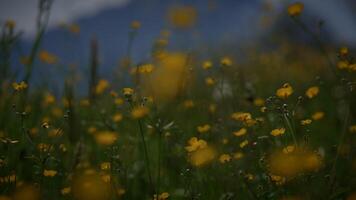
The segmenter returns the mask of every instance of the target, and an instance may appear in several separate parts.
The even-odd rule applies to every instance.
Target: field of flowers
[[[38,87],[31,83],[36,60],[45,65],[55,65],[61,58],[41,48],[51,1],[43,1],[39,13],[38,30],[29,56],[19,58],[23,71],[18,75],[12,71],[12,54],[20,35],[15,22],[10,20],[1,25],[0,52],[1,71],[0,106],[0,200],[75,199],[83,200],[144,199],[164,200],[171,199],[231,200],[235,199],[320,200],[356,200],[356,101],[355,97],[356,65],[352,49],[327,45],[303,20],[303,3],[291,3],[284,11],[294,28],[303,31],[304,36],[309,38],[314,42],[307,45],[282,39],[275,41],[276,47],[267,50],[256,47],[246,49],[243,63],[235,53],[222,54],[218,49],[208,57],[199,56],[199,51],[173,51],[168,49],[170,30],[163,30],[152,48],[150,61],[134,61],[130,56],[131,42],[128,47],[128,55],[120,62],[118,80],[110,81],[99,75],[97,45],[93,39],[91,50],[90,74],[87,78],[87,95],[79,95],[75,86],[78,79],[73,72],[63,80],[63,92],[56,94],[45,86]],[[179,28],[189,28],[195,24],[196,13],[192,7],[183,6],[172,8],[168,17],[171,23]],[[141,30],[141,22],[135,21],[127,28],[129,35],[128,40],[133,41]],[[72,34],[80,33],[80,27],[74,24],[62,26]]]

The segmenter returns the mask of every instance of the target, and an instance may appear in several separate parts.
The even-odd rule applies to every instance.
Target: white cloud
[[[49,24],[49,28],[53,28],[61,22],[65,22],[69,23],[81,17],[93,15],[107,8],[114,7],[118,7],[126,5],[130,0],[54,0],[51,11]],[[25,36],[32,36],[35,32],[36,28],[35,24],[37,13],[37,8],[38,0],[0,0],[0,20],[2,21],[7,19],[11,19],[15,20],[18,27],[25,32]]]

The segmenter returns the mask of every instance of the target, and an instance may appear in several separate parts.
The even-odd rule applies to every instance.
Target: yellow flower
[[[254,175],[253,175],[249,173],[245,175],[245,178],[249,181],[250,181],[254,180]]]
[[[232,64],[232,60],[228,57],[223,57],[220,61],[221,65],[224,66],[231,66]]]
[[[278,176],[276,175],[270,174],[270,177],[273,182],[277,185],[281,185],[285,183],[286,182],[286,178],[282,176]]]
[[[344,61],[342,60],[337,62],[337,67],[342,70],[343,69],[347,69],[349,66],[349,62],[348,61]]]
[[[131,112],[131,117],[134,119],[139,119],[145,117],[147,114],[148,116],[149,110],[147,107],[143,106],[138,106],[134,108],[133,108]]]
[[[242,152],[237,152],[233,154],[234,159],[238,160],[242,158],[244,155]]]
[[[154,70],[154,66],[151,64],[143,64],[145,65],[141,65],[139,68],[139,73],[146,74],[150,73]]]
[[[16,91],[20,91],[24,90],[29,86],[23,81],[19,83],[14,82],[13,84],[12,82],[13,89]]]
[[[164,192],[162,193],[157,196],[155,193],[153,200],[167,200],[169,197],[170,196],[168,192]]]
[[[111,163],[109,162],[104,162],[100,164],[101,171],[102,170],[110,170],[111,168]]]
[[[153,200],[165,200],[169,198],[169,193],[168,192],[164,192],[162,193],[157,196],[157,194],[153,195]]]
[[[290,5],[289,5],[287,10],[289,15],[293,17],[295,16],[299,16],[303,10],[304,8],[304,4],[300,2],[295,2],[297,3],[294,3]]]
[[[16,27],[16,22],[14,20],[8,19],[7,21],[6,19],[5,26],[10,29],[14,29],[15,25]]]
[[[289,85],[291,84],[285,83],[282,87],[277,90],[276,93],[277,97],[285,99],[291,95],[293,92],[293,88]]]
[[[349,52],[348,48],[346,47],[341,47],[339,50],[339,54],[342,56],[346,56]]]
[[[95,139],[98,144],[106,146],[109,146],[115,143],[117,139],[117,134],[116,132],[108,131],[103,131],[101,132],[100,132],[96,134],[95,135]]]
[[[80,26],[77,24],[70,24],[68,27],[68,29],[71,33],[76,34],[80,33]]]
[[[61,192],[62,195],[66,195],[70,193],[71,191],[71,187],[66,187],[62,189]]]
[[[193,100],[187,100],[183,102],[184,107],[186,108],[190,108],[194,107],[194,103]]]
[[[315,121],[322,119],[324,116],[325,115],[324,112],[318,111],[319,112],[315,112],[312,116],[312,119]]]
[[[190,28],[194,26],[196,22],[197,18],[197,12],[195,8],[191,6],[177,6],[170,9],[168,14],[168,18],[171,24],[178,28]]]
[[[132,88],[123,88],[123,92],[124,96],[129,97],[133,95],[134,91]]]
[[[270,134],[273,136],[277,136],[282,135],[285,133],[285,128],[275,128],[277,129],[273,129]]]
[[[52,177],[56,176],[57,172],[56,170],[46,170],[46,168],[43,172],[43,176],[48,177]]]
[[[135,30],[139,29],[141,27],[141,23],[139,21],[135,20],[136,21],[132,21],[131,24],[131,28]]]
[[[265,102],[264,103],[264,99],[260,98],[256,98],[254,101],[254,105],[259,106],[263,106]]]
[[[54,55],[50,53],[47,51],[46,51],[43,50],[39,52],[39,58],[41,62],[48,64],[54,64],[58,62],[58,58]]]
[[[232,161],[231,160],[231,156],[228,154],[222,154],[221,156],[220,154],[219,161],[219,162],[224,164],[224,163]]]
[[[107,80],[103,79],[101,79],[96,86],[95,91],[96,94],[102,94],[109,86],[109,82]]]
[[[356,123],[355,125],[351,125],[349,128],[349,131],[352,133],[356,133]]]
[[[215,159],[216,155],[216,153],[214,149],[207,145],[203,148],[200,148],[193,152],[189,153],[189,155],[188,159],[191,164],[196,167],[201,167],[206,165]]]
[[[118,113],[116,113],[112,118],[113,121],[117,123],[118,122],[120,122],[123,118],[122,114]]]
[[[202,65],[202,68],[205,70],[212,68],[212,62],[210,61],[204,61]]]
[[[88,128],[87,132],[90,134],[93,134],[98,130],[94,127],[92,126]]]
[[[309,98],[312,98],[318,95],[319,91],[319,87],[315,86],[308,88],[306,92],[305,91],[305,95]]]
[[[288,146],[284,148],[283,148],[282,152],[286,154],[293,152],[295,150],[295,146],[294,145],[290,145]]]
[[[252,119],[252,115],[250,113],[242,112],[236,112],[232,114],[231,117],[233,119],[237,121],[241,121],[242,122]]]
[[[245,128],[241,128],[240,130],[233,132],[234,135],[240,137],[238,136],[242,136],[246,134],[247,133],[247,129]]]
[[[249,144],[248,140],[245,140],[239,144],[240,148],[243,148]]]
[[[43,101],[44,105],[47,105],[55,103],[55,99],[56,100],[54,96],[52,94],[48,93],[46,93],[44,97],[44,103]]]
[[[197,137],[193,137],[188,140],[188,146],[185,147],[186,151],[191,152],[193,152],[199,149],[205,148],[207,146],[207,142],[206,141],[202,139],[198,139]]]
[[[211,128],[212,127],[208,124],[205,124],[197,127],[197,131],[200,133],[204,133],[208,132]]]
[[[308,125],[312,123],[312,120],[310,119],[306,119],[301,121],[301,125]]]
[[[205,77],[205,81],[206,85],[211,86],[215,84],[215,80],[211,77],[207,77],[206,79]]]
[[[211,113],[215,113],[216,111],[216,104],[210,104],[209,107],[209,112]]]
[[[125,101],[121,98],[116,98],[114,101],[115,104],[118,105],[122,105],[124,102]]]
[[[267,107],[264,106],[260,108],[260,111],[263,113],[267,111]]]

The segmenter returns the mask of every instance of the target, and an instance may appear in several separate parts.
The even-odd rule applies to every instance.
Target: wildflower
[[[212,62],[210,61],[204,61],[202,65],[202,67],[204,70],[208,70],[208,69],[212,68]]]
[[[88,128],[87,131],[89,134],[93,134],[98,130],[94,127],[92,126]]]
[[[50,126],[48,122],[46,121],[48,120],[42,120],[44,121],[41,126],[46,129],[48,129]]]
[[[237,152],[233,154],[233,158],[237,160],[241,159],[244,155],[242,152]]]
[[[237,121],[242,121],[242,122],[247,120],[252,119],[252,115],[249,113],[239,112],[235,112],[237,113],[233,113],[231,116],[231,118]]]
[[[349,52],[348,48],[346,47],[341,47],[339,50],[339,54],[342,56],[346,56]]]
[[[322,119],[324,116],[325,115],[324,112],[318,111],[319,112],[315,112],[312,116],[311,118],[315,121]]]
[[[133,95],[134,91],[132,88],[123,88],[123,95],[126,97],[131,97]]]
[[[46,170],[46,168],[43,172],[43,176],[48,177],[52,177],[56,176],[58,172],[55,170]]]
[[[14,82],[12,85],[14,90],[16,91],[20,91],[24,90],[29,86],[23,81],[19,83]]]
[[[245,128],[241,128],[240,130],[233,132],[234,135],[238,137],[241,136],[245,135],[247,133],[247,129]]]
[[[295,146],[294,145],[290,145],[288,146],[284,148],[283,148],[282,152],[286,154],[293,152],[295,150]]]
[[[347,69],[349,66],[349,62],[344,60],[339,61],[337,62],[337,66],[340,70]]]
[[[62,195],[66,195],[70,193],[71,191],[71,187],[66,187],[62,189],[61,188],[61,193]]]
[[[113,117],[112,115],[112,120],[117,123],[121,121],[123,118],[122,114],[118,113],[116,113]]]
[[[103,79],[99,80],[99,81],[95,88],[95,93],[98,94],[102,94],[109,86],[109,82],[106,80]]]
[[[205,82],[207,86],[211,86],[215,84],[215,80],[213,78],[209,77],[208,77],[206,79],[205,77]]]
[[[211,113],[215,113],[216,111],[216,104],[210,104],[209,107],[209,112]]]
[[[245,174],[245,180],[246,178],[249,182],[250,181],[254,180],[254,175],[253,175],[249,173]]]
[[[100,169],[103,170],[110,170],[111,168],[111,163],[109,162],[104,162],[100,164]]]
[[[190,108],[194,107],[194,103],[193,100],[187,100],[183,102],[184,107],[186,108]]]
[[[278,176],[276,175],[270,174],[271,181],[275,183],[277,185],[281,185],[285,183],[286,182],[286,178],[282,176]]]
[[[200,133],[204,133],[208,132],[211,128],[212,127],[208,124],[205,124],[197,127],[197,131]]]
[[[114,101],[115,104],[118,105],[122,105],[124,102],[125,101],[121,98],[116,98]]]
[[[315,86],[308,88],[306,92],[305,93],[306,96],[311,99],[312,98],[318,95],[319,91],[319,87]]]
[[[270,134],[273,136],[277,136],[282,135],[285,133],[285,128],[275,128],[277,129],[273,129]]]
[[[356,123],[355,125],[351,125],[349,128],[349,131],[352,133],[356,133]]]
[[[278,151],[272,154],[269,159],[269,168],[271,173],[275,175],[287,177],[292,177],[300,173],[305,172],[312,172],[318,170],[321,166],[322,163],[320,157],[316,153],[306,149],[295,149],[292,151],[287,153]]]
[[[231,66],[232,64],[232,60],[228,57],[223,57],[220,61],[221,65],[224,66]]]
[[[170,196],[168,192],[164,192],[162,193],[157,196],[157,194],[154,195],[153,200],[167,200],[169,197]]]
[[[50,64],[54,64],[58,62],[58,58],[54,55],[50,53],[47,51],[42,50],[42,51],[39,52],[39,57],[40,61],[44,62],[42,63]]]
[[[190,28],[194,26],[196,22],[197,18],[197,12],[195,8],[191,6],[175,6],[177,7],[173,7],[169,10],[168,17],[168,18],[171,24],[178,28]]]
[[[80,32],[80,26],[77,24],[71,24],[68,26],[68,30],[72,33],[75,34],[79,34]]]
[[[312,123],[312,120],[310,119],[306,119],[301,121],[301,125],[308,125]]]
[[[304,4],[300,2],[295,2],[297,3],[294,3],[290,5],[289,5],[287,10],[289,15],[293,17],[298,16],[300,15],[304,8]]]
[[[101,179],[104,181],[102,182],[109,183],[111,182],[111,178],[110,174],[105,174],[101,175]]]
[[[136,20],[131,22],[131,27],[133,30],[137,30],[141,27],[141,23],[138,21]]]
[[[16,27],[16,22],[13,20],[10,19],[5,22],[5,26],[10,29],[14,29],[15,25]]]
[[[264,106],[260,108],[260,111],[263,113],[267,111],[267,107]]]
[[[143,64],[145,65],[141,65],[139,68],[139,73],[143,74],[147,74],[152,72],[154,70],[154,66],[151,64]]]
[[[95,135],[95,139],[98,144],[105,146],[109,146],[115,143],[117,139],[117,134],[116,132],[108,131],[103,131],[101,132],[100,132],[96,134]]]
[[[190,153],[188,158],[190,163],[194,166],[199,167],[206,165],[215,159],[216,155],[216,153],[214,149],[207,145],[203,148],[200,148],[195,151]]]
[[[55,98],[52,94],[48,93],[46,94],[45,94],[43,102],[45,106],[46,105],[47,105],[55,103]]]
[[[219,162],[223,164],[227,162],[230,162],[231,160],[231,156],[228,154],[222,154],[221,156],[220,154],[219,161]]]
[[[254,101],[254,105],[259,106],[263,106],[265,102],[264,103],[264,99],[260,98],[256,98]]]
[[[276,93],[277,97],[284,99],[285,99],[290,96],[293,92],[293,88],[289,85],[291,84],[285,83],[282,87],[277,90]]]
[[[240,148],[243,148],[249,144],[248,140],[245,140],[239,144]]]
[[[198,139],[197,137],[193,137],[188,140],[188,146],[185,147],[185,149],[189,152],[193,152],[199,149],[205,148],[207,146],[207,142],[206,141],[202,139]]]
[[[148,116],[149,110],[147,107],[143,106],[137,106],[133,108],[131,112],[131,117],[134,119],[140,119],[146,116],[147,114]]]

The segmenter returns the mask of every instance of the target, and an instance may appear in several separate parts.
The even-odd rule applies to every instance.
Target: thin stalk
[[[154,187],[152,180],[151,172],[150,168],[150,164],[149,160],[147,147],[143,131],[143,128],[141,120],[138,120],[140,136],[141,138],[144,150],[144,157],[146,165],[146,169],[148,173],[149,182],[152,187],[153,189]]]
[[[161,130],[159,130],[158,147],[158,166],[157,181],[157,195],[159,195],[160,191],[159,192],[160,188],[160,173],[161,167],[160,169],[161,165],[161,150],[162,146],[161,144],[162,138],[162,134]]]
[[[285,120],[287,126],[292,136],[295,146],[298,146],[297,140],[295,134],[295,132],[291,124],[290,120],[286,114],[284,112],[283,116]]]

